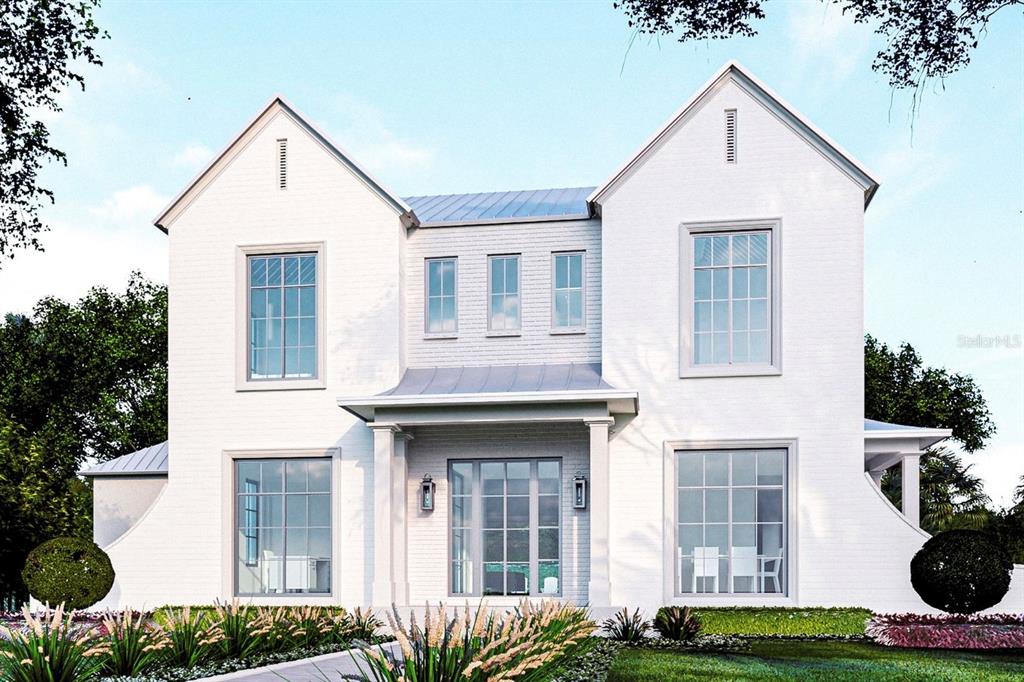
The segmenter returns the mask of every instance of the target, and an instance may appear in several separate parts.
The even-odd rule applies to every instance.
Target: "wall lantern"
[[[573,508],[578,509],[585,509],[587,506],[587,481],[582,472],[577,471],[573,479]]]
[[[434,507],[435,485],[430,474],[424,474],[421,484],[421,502],[420,507],[422,511],[433,511]]]

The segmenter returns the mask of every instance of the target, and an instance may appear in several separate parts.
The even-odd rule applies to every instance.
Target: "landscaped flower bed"
[[[98,617],[64,613],[62,608],[33,615],[26,609],[20,619],[7,618],[7,625],[0,627],[0,679],[13,681],[50,680],[54,682],[105,679],[180,681],[349,649],[354,641],[380,641],[375,632],[381,623],[372,614],[320,607],[248,607],[236,603],[205,609],[165,609],[156,615],[134,611],[108,612]]]
[[[888,646],[907,648],[973,649],[1024,649],[1024,615],[1006,614],[980,615],[925,615],[909,614],[879,614],[872,617],[867,625],[867,634],[878,643]]]

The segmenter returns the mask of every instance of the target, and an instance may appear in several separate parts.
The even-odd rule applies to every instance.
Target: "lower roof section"
[[[340,397],[337,401],[339,406],[366,421],[373,421],[377,409],[400,408],[435,408],[449,406],[488,406],[533,404],[542,405],[573,403],[607,403],[609,414],[637,414],[639,394],[635,391],[617,389],[602,379],[600,363],[568,363],[564,364],[498,365],[466,367],[436,367],[408,369],[395,387],[374,396]]]
[[[896,444],[902,441],[916,441],[918,449],[922,451],[950,437],[952,433],[951,429],[919,427],[890,423],[864,418],[865,442],[874,444],[878,447],[887,447],[883,444],[890,442]]]
[[[81,475],[88,477],[115,476],[167,476],[169,467],[169,453],[168,440],[143,449],[96,465],[80,472]]]

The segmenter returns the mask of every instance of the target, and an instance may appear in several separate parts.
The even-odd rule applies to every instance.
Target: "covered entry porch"
[[[409,369],[395,388],[376,396],[338,399],[338,405],[363,419],[374,434],[372,600],[374,606],[421,604],[427,601],[486,598],[492,603],[528,597],[558,597],[598,606],[610,604],[608,549],[609,441],[618,423],[637,413],[637,392],[615,389],[601,378],[599,364],[564,364]]]

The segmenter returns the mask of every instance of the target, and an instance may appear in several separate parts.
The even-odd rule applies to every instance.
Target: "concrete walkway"
[[[361,679],[356,661],[366,670],[366,665],[361,657],[356,658],[356,650],[348,650],[304,659],[204,678],[200,682],[281,682],[285,679],[289,682],[342,682],[344,675],[350,675],[354,679]],[[381,645],[385,649],[397,653],[397,643],[393,642]]]

